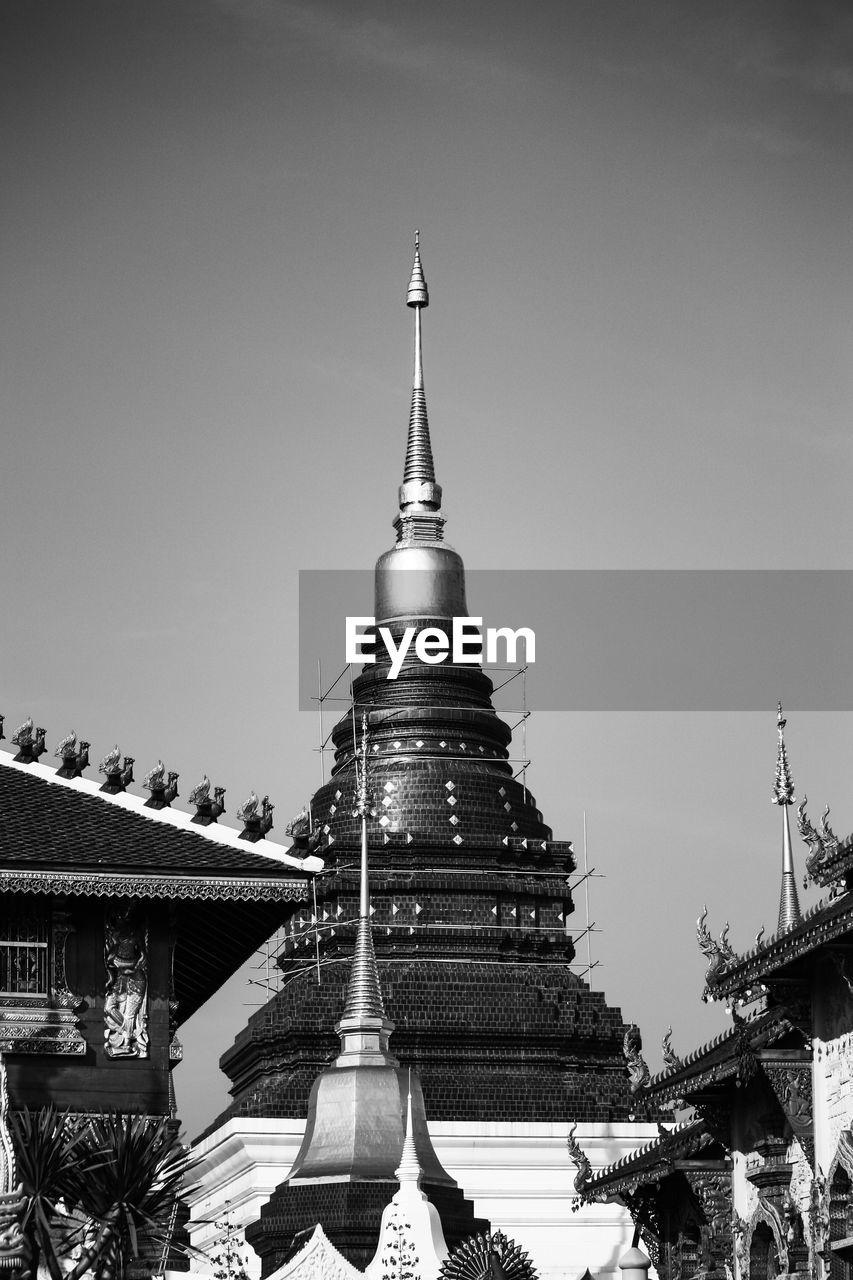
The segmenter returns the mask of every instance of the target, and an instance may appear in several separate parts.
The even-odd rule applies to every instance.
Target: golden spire
[[[784,738],[786,723],[781,702],[778,703],[777,718],[778,747],[775,779],[772,797],[773,802],[782,808],[782,880],[777,928],[778,932],[789,929],[799,922],[801,918],[794,867],[789,818],[789,807],[796,799]]]
[[[406,305],[414,310],[414,361],[412,397],[403,480],[399,493],[401,514],[405,515],[409,510],[438,512],[441,504],[442,488],[436,483],[424,389],[421,326],[421,310],[429,305],[429,296],[421,262],[419,246],[419,231],[416,230],[413,268],[407,292]],[[398,538],[404,537],[402,530],[398,529]]]

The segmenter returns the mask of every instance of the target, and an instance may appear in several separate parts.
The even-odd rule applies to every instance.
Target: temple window
[[[49,931],[46,913],[29,912],[25,915],[6,913],[0,918],[0,1001],[22,997],[47,999],[49,992]]]

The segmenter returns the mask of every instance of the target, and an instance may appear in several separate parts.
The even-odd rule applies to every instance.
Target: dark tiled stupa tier
[[[387,658],[365,666],[353,685],[354,708],[332,730],[335,760],[330,780],[313,796],[312,813],[327,871],[316,879],[317,907],[292,919],[292,933],[279,960],[285,976],[283,990],[255,1015],[221,1062],[233,1083],[234,1102],[226,1114],[305,1116],[311,1083],[338,1051],[333,1026],[340,1013],[359,914],[360,819],[356,818],[355,761],[362,715],[368,713],[370,817],[368,825],[373,937],[388,1014],[395,1024],[394,1050],[402,1065],[418,1067],[429,1120],[518,1121],[623,1120],[630,1111],[622,1041],[625,1027],[620,1013],[570,968],[574,955],[570,878],[576,867],[570,842],[554,840],[511,755],[511,730],[493,709],[491,680],[476,666],[406,662],[393,681]],[[396,544],[377,561],[375,617],[394,632],[468,616],[462,560],[443,540],[440,487],[435,479],[423,387],[420,318],[428,299],[418,254],[407,301],[415,310],[415,374]]]

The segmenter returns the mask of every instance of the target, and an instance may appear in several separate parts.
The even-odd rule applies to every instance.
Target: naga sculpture
[[[640,1031],[636,1024],[632,1024],[625,1032],[623,1043],[623,1052],[626,1062],[630,1085],[630,1093],[635,1094],[649,1082],[650,1076],[649,1068],[642,1055],[642,1040]]]
[[[16,1166],[15,1155],[8,1123],[8,1091],[5,1061],[0,1053],[0,1271],[21,1266],[26,1247],[21,1225],[27,1202],[22,1183],[16,1183]]]
[[[576,1172],[573,1182],[574,1188],[579,1196],[583,1196],[587,1184],[591,1178],[592,1171],[589,1159],[574,1136],[577,1126],[577,1122],[575,1122],[569,1132],[567,1139],[567,1145],[570,1156],[576,1165]]]
[[[671,1040],[673,1027],[669,1026],[662,1040],[661,1051],[664,1064],[667,1071],[672,1071],[677,1069],[682,1066],[682,1061],[675,1052],[672,1047]]]
[[[706,983],[710,983],[726,965],[726,957],[718,942],[711,935],[705,923],[708,912],[706,905],[697,921],[697,938],[698,944],[708,963],[705,976]]]
[[[837,853],[839,841],[828,822],[831,807],[827,806],[821,818],[819,830],[812,825],[806,813],[807,798],[805,795],[797,810],[797,822],[799,833],[810,850],[806,860],[806,869],[809,877],[815,879],[825,863]]]
[[[110,913],[105,923],[105,941],[104,956],[107,978],[104,1009],[106,1053],[111,1058],[148,1056],[147,1010],[147,960],[146,931],[134,917],[133,908],[127,907]]]

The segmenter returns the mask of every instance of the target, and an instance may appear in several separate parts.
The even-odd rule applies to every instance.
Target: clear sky
[[[313,717],[296,709],[296,570],[367,567],[390,541],[408,411],[411,315],[402,304],[418,225],[432,304],[424,319],[427,397],[450,540],[476,568],[848,568],[852,376],[853,12],[846,3],[739,0],[466,0],[364,0],[7,0],[2,7],[2,451],[0,529],[3,561],[2,700],[11,727],[31,714],[55,742],[72,727],[91,741],[95,760],[117,740],[145,772],[159,757],[181,773],[183,795],[205,770],[235,808],[251,788],[272,795],[282,825],[319,780]],[[715,1034],[722,1015],[699,1004],[703,970],[693,933],[703,902],[741,949],[776,916],[780,815],[769,803],[775,752],[774,707],[765,714],[537,714],[530,727],[531,786],[556,836],[578,840],[587,810],[591,862],[608,877],[593,884],[595,982],[643,1028],[653,1070],[661,1034],[672,1021],[676,1050]],[[189,1024],[175,1086],[188,1129],[196,1132],[225,1102],[217,1062],[256,1000],[243,975]],[[853,827],[851,716],[791,708],[788,735],[795,781],[817,807],[829,800],[840,834]]]

